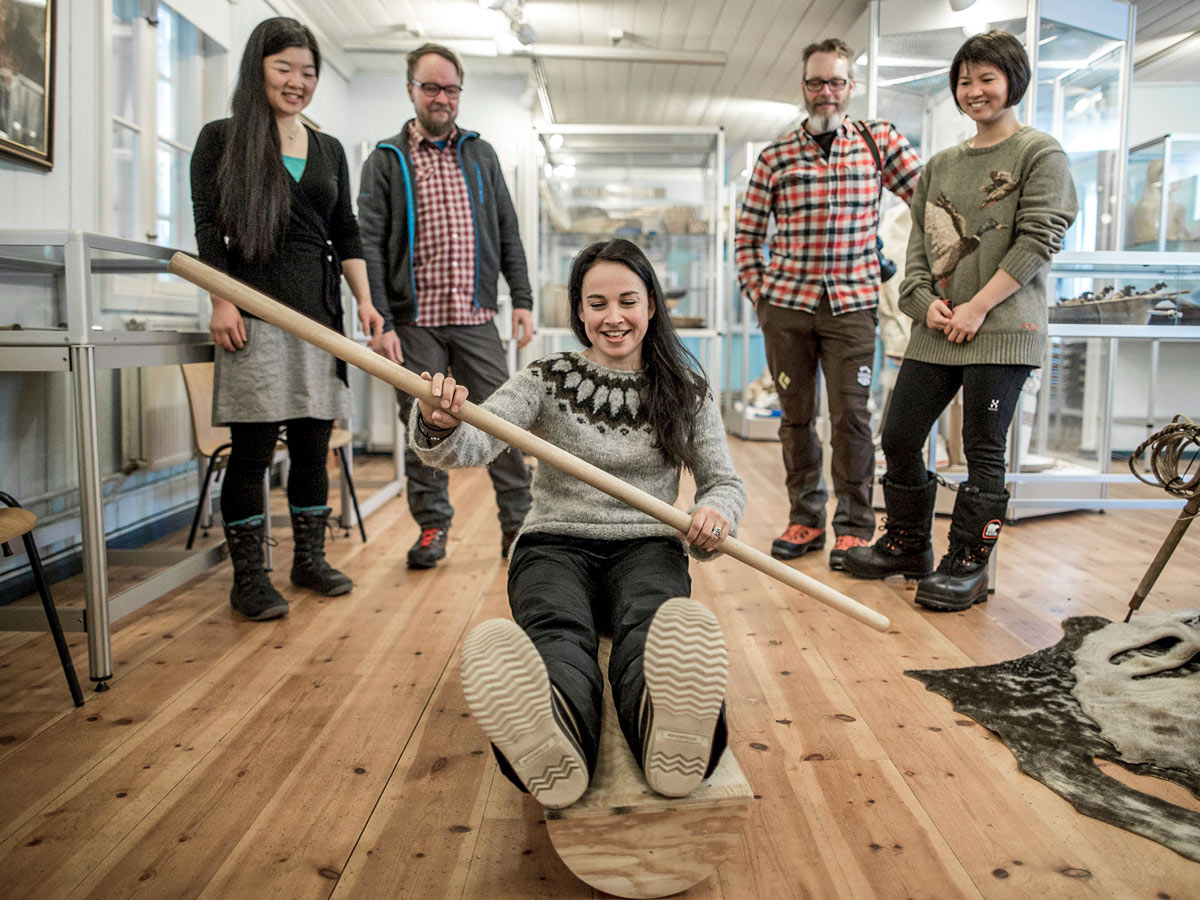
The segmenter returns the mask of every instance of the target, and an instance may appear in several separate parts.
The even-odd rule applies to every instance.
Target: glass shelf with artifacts
[[[1015,503],[1010,514],[1015,517],[1069,509],[1170,505],[1162,493],[1124,486],[1133,480],[1122,463],[1142,441],[1179,414],[1200,416],[1200,376],[1194,363],[1200,330],[1200,253],[1064,252],[1052,257],[1048,291],[1050,338],[1045,363],[1035,373],[1041,389],[1028,384],[1022,400],[1019,425],[1013,429],[1009,463]],[[1116,497],[1109,490],[1119,484]]]
[[[529,251],[535,262],[535,307],[542,354],[577,345],[569,326],[567,283],[572,258],[583,248],[602,239],[627,238],[643,249],[658,275],[673,322],[712,380],[720,377],[719,335],[723,328],[722,311],[724,291],[720,245],[721,176],[725,137],[720,129],[566,125],[535,127],[534,147],[536,228]]]

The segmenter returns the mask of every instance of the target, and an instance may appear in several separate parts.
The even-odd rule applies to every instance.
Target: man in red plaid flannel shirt
[[[499,274],[504,276],[512,298],[512,336],[522,348],[533,338],[532,294],[515,211],[494,149],[477,134],[457,127],[456,120],[464,73],[456,53],[442,45],[426,44],[408,54],[408,93],[416,113],[395,136],[379,143],[364,164],[359,197],[359,218],[372,297],[384,319],[384,332],[370,343],[374,350],[415,372],[453,372],[456,379],[468,387],[473,401],[482,402],[509,377],[506,357],[496,325]],[[447,472],[424,465],[410,449],[405,455],[409,509],[422,531],[406,555],[408,568],[431,569],[445,555],[447,533],[454,510],[449,501]],[[501,553],[506,557],[530,507],[530,473],[519,451],[508,447],[488,467],[496,495],[502,532]],[[410,396],[398,391],[402,421],[409,424],[414,403]]]
[[[920,159],[905,138],[888,122],[873,120],[863,123],[878,149],[881,171],[869,144],[845,113],[854,87],[850,47],[834,38],[808,46],[803,53],[805,120],[800,128],[765,148],[754,167],[737,220],[735,242],[739,287],[755,307],[764,336],[766,355],[782,408],[780,432],[790,506],[788,528],[772,545],[772,555],[786,560],[824,546],[827,493],[822,473],[822,448],[816,429],[818,361],[824,374],[832,424],[832,471],[837,504],[833,522],[836,539],[829,566],[839,570],[848,548],[866,545],[875,527],[871,493],[875,460],[867,408],[874,356],[880,270],[875,246],[881,185],[908,203],[919,175]],[[777,228],[769,244],[769,262],[763,262],[762,249],[772,214]]]

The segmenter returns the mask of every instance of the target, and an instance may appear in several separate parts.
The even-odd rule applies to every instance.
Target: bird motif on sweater
[[[992,170],[990,174],[990,183],[979,188],[980,192],[986,194],[985,198],[980,204],[980,209],[985,209],[1003,199],[1012,193],[1019,187],[1020,183],[1010,172]]]
[[[954,272],[959,262],[979,249],[981,236],[989,231],[1005,229],[1009,226],[999,224],[995,219],[990,217],[972,233],[968,233],[966,221],[950,199],[944,193],[940,193],[936,200],[926,208],[925,228],[930,237],[934,258],[931,270],[935,278],[946,279]]]

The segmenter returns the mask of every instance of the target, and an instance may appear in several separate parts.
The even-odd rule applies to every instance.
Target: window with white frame
[[[200,127],[220,109],[224,50],[168,5],[147,0],[112,0],[110,75],[111,138],[105,230],[113,235],[191,250],[195,248],[188,170],[192,148]]]

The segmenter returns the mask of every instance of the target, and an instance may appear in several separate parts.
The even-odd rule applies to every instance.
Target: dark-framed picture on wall
[[[0,155],[48,168],[53,166],[54,67],[56,10],[60,0],[0,0]]]

